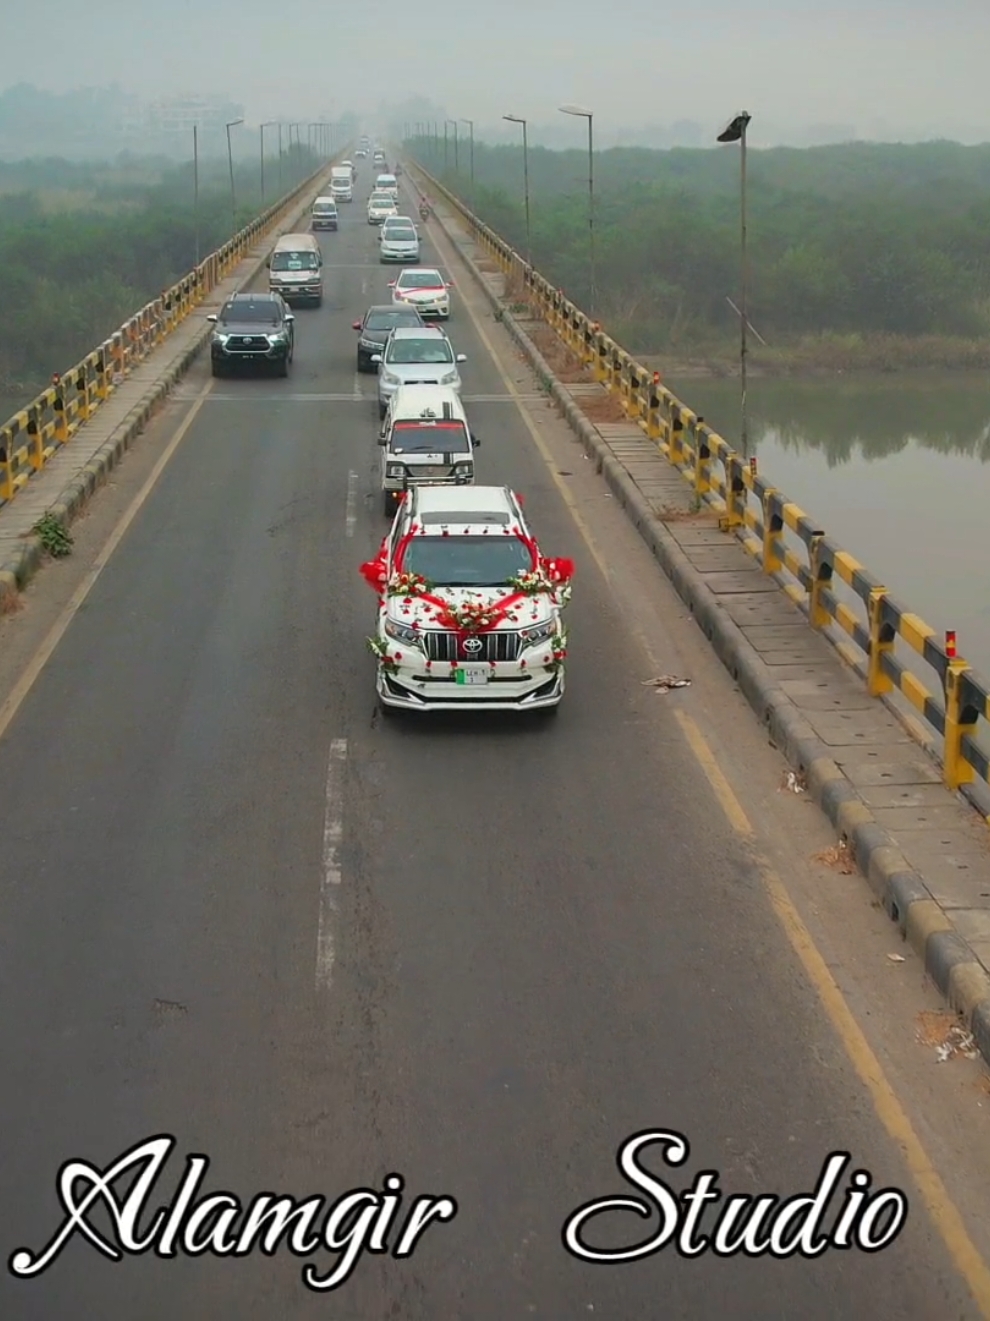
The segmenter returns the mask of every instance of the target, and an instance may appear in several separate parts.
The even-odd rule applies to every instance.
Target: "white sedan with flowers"
[[[412,307],[424,317],[434,317],[446,320],[450,315],[450,300],[449,289],[452,283],[445,280],[439,270],[419,267],[404,269],[395,281],[390,282],[393,303]]]
[[[507,487],[416,485],[406,493],[376,559],[361,566],[362,577],[375,589],[379,605],[377,627],[368,644],[377,659],[377,695],[382,712],[475,710],[527,712],[556,711],[565,691],[566,632],[561,615],[569,599],[573,565],[569,560],[544,558],[525,521],[518,497]]]

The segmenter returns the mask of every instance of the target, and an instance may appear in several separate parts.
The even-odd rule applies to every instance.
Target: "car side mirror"
[[[386,432],[381,432],[378,437],[378,445],[382,447],[386,446],[388,437]]]
[[[388,282],[388,287],[390,288],[394,288],[396,284],[396,280],[392,280]]]
[[[455,362],[460,363],[467,361],[467,355],[463,353],[458,353],[455,357]]]
[[[475,435],[472,435],[472,447],[476,448],[480,447],[481,442],[480,438]]]
[[[382,354],[375,354],[371,356],[370,361],[373,363],[382,363]]]
[[[208,314],[206,318],[208,322],[216,324],[218,321],[218,314]]]
[[[286,322],[292,324],[295,320],[295,316],[291,313],[287,313],[284,318]]]
[[[356,321],[352,323],[352,327],[355,331],[359,331],[362,329],[362,325],[360,321]]]
[[[271,267],[271,260],[272,259],[268,258],[265,263],[266,268],[270,269]]]

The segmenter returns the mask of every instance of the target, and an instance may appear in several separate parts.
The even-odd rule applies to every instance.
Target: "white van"
[[[320,306],[323,296],[323,266],[321,249],[318,241],[312,233],[284,235],[278,239],[271,255],[266,263],[269,271],[269,290],[280,294],[290,306],[296,303],[310,303]]]
[[[398,198],[398,183],[395,174],[383,173],[377,176],[374,187],[374,191],[381,192],[388,192],[397,202]]]
[[[415,485],[465,485],[474,483],[475,471],[474,450],[481,443],[471,430],[462,404],[456,392],[446,387],[411,385],[400,388],[391,400],[378,441],[381,451],[381,485],[384,514],[391,520],[402,492]]]

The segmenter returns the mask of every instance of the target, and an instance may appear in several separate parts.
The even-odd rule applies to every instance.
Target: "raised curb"
[[[911,867],[821,741],[773,679],[767,666],[723,608],[673,537],[556,378],[543,357],[454,234],[435,211],[431,217],[448,240],[531,365],[549,384],[549,391],[576,436],[684,602],[776,746],[795,771],[806,776],[809,794],[850,848],[857,865],[901,934],[922,960],[925,971],[951,1008],[960,1014],[984,1061],[990,1066],[990,976],[926,886],[921,875]]]
[[[47,510],[66,530],[78,517],[95,494],[105,483],[122,458],[145,429],[151,418],[176,385],[186,374],[208,340],[211,332],[210,323],[204,323],[202,330],[196,334],[184,351],[148,389],[80,472],[70,480]],[[18,596],[46,562],[46,553],[39,537],[25,537],[20,549],[0,566],[0,613],[7,598]],[[256,278],[263,267],[272,235],[263,238],[264,250],[256,259],[244,258],[250,262],[248,273],[238,278],[236,288],[241,291]],[[291,216],[290,224],[308,211],[312,200],[306,200]]]

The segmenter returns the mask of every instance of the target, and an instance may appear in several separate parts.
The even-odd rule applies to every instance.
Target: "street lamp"
[[[260,171],[262,209],[264,209],[265,197],[265,141],[264,137],[266,128],[276,126],[276,121],[268,121],[260,125],[261,150]]]
[[[198,267],[200,263],[200,221],[199,198],[199,165],[198,142],[198,125],[194,124],[192,130],[193,134],[194,178],[194,220],[195,242],[195,266]]]
[[[524,176],[524,194],[527,258],[527,265],[532,265],[530,213],[529,175],[528,170],[528,126],[526,118],[508,114],[503,116],[504,120],[521,125],[522,129]]]
[[[740,249],[741,271],[740,350],[741,400],[741,449],[744,458],[748,457],[747,388],[747,367],[748,345],[747,341],[748,319],[747,193],[746,152],[748,126],[753,116],[744,111],[737,114],[716,138],[718,143],[740,143],[740,220],[741,240]]]
[[[232,153],[231,136],[230,131],[232,127],[243,124],[243,118],[226,123],[226,128],[230,182],[233,232],[236,232],[236,205],[234,171]]]
[[[454,154],[454,168],[455,174],[459,174],[458,134],[458,124],[457,120],[451,120],[450,122],[453,128]]]
[[[564,114],[587,119],[588,124],[589,182],[589,252],[590,274],[590,302],[589,313],[594,317],[597,302],[596,293],[594,218],[593,127],[593,112],[578,106],[569,104],[558,108]]]
[[[461,121],[469,126],[470,136],[470,178],[472,205],[472,209],[474,208],[475,194],[474,142],[474,121],[466,118]]]

